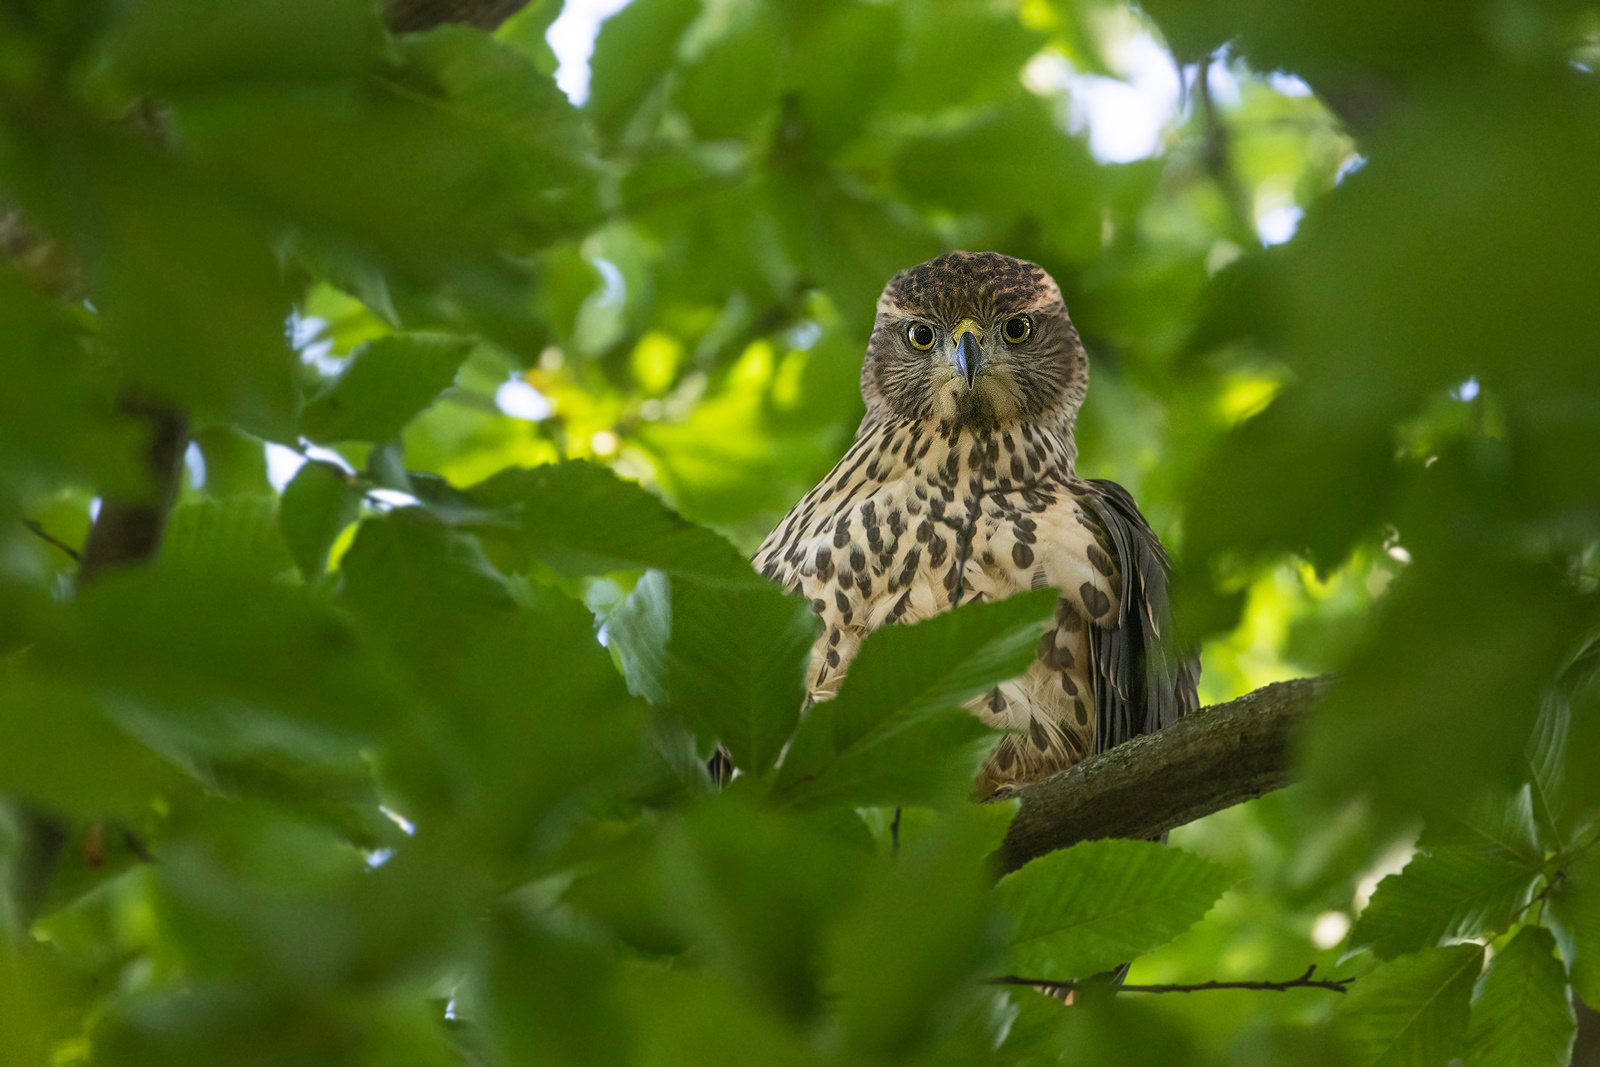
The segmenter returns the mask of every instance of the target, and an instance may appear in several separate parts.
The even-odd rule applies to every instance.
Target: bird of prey
[[[977,796],[999,797],[1135,735],[1159,729],[1197,707],[1198,662],[1172,649],[1166,554],[1128,492],[1114,482],[1077,476],[1074,424],[1087,387],[1088,359],[1056,283],[1039,265],[1000,254],[954,252],[897,273],[882,292],[861,375],[866,412],[850,448],[829,474],[795,506],[759,547],[753,563],[767,577],[808,597],[825,624],[811,656],[806,686],[812,701],[833,697],[864,637],[884,624],[917,622],[963,603],[992,600],[1048,585],[1062,591],[1028,670],[969,703],[981,720],[1005,731],[978,775]]]

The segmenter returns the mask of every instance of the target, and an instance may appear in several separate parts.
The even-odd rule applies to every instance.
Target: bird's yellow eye
[[[1002,335],[1005,341],[1014,345],[1023,343],[1031,336],[1032,328],[1031,318],[1025,314],[1009,318],[1002,326]]]
[[[930,325],[921,322],[911,323],[907,330],[907,337],[910,344],[915,348],[921,351],[932,349],[936,339],[936,332]]]

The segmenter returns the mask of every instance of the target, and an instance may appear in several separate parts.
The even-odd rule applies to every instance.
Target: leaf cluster
[[[1264,4],[1078,3],[637,0],[601,27],[583,103],[561,92],[545,36],[561,4],[530,3],[493,34],[460,26],[392,35],[366,0],[21,0],[0,14],[0,1063],[1418,1063],[1564,1063],[1576,1028],[1572,996],[1600,1005],[1595,696],[1596,348],[1587,263],[1597,220],[1592,5],[1521,0],[1441,13],[1320,3],[1293,15]],[[1207,632],[1207,693],[1228,696],[1289,672],[1340,666],[1342,683],[1303,744],[1304,793],[1222,814],[1176,842],[1090,841],[995,880],[987,863],[1011,811],[967,801],[973,769],[994,737],[960,706],[1029,660],[1051,593],[969,608],[870,638],[838,699],[800,714],[812,612],[752,574],[745,553],[835,458],[859,414],[857,357],[885,277],[948,247],[994,248],[1042,262],[1061,283],[1096,370],[1079,434],[1083,472],[1125,481],[1186,564],[1185,622]],[[1161,35],[1195,88],[1142,159],[1108,162],[1075,109]],[[1336,964],[1359,976],[1335,1012],[1326,992],[1196,994],[1205,1004],[1111,996],[1097,976],[1133,960],[1148,979],[1258,978]],[[131,500],[166,516],[157,558],[79,583],[73,547],[98,515]],[[151,409],[182,413],[192,439],[179,485],[151,467]],[[1357,908],[1356,889],[1392,840],[1422,821],[1414,857]],[[1074,1006],[984,980],[1007,973],[1079,982]],[[1293,240],[1263,248],[1272,205],[1305,214]],[[1313,919],[1359,913],[1347,941],[1312,938]],[[721,744],[742,774],[717,792],[705,762]]]

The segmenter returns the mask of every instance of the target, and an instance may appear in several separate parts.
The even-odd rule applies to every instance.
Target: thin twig
[[[82,557],[79,551],[47,531],[39,521],[25,518],[21,520],[24,526],[37,536],[49,544],[63,552],[73,560],[81,563]]]
[[[1549,876],[1542,888],[1508,918],[1504,927],[1496,933],[1496,937],[1501,936],[1524,917],[1534,907],[1541,904],[1565,881],[1566,873],[1565,869],[1558,869]]]
[[[1199,991],[1230,989],[1241,990],[1284,991],[1301,988],[1317,988],[1344,994],[1354,978],[1331,980],[1314,978],[1315,965],[1311,965],[1304,974],[1297,978],[1284,981],[1212,981],[1188,984],[1181,983],[1137,985],[1125,984],[1117,987],[1119,992],[1160,993],[1187,993]],[[1078,988],[1080,982],[1012,976],[1003,976],[985,980],[988,985],[1042,986],[1064,991]]]

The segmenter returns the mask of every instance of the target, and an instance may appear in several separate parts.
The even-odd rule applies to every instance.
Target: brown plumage
[[[1013,732],[999,741],[978,777],[978,794],[989,797],[1054,772],[1130,737],[1160,728],[1197,706],[1198,661],[1180,658],[1170,647],[1166,555],[1129,494],[1113,482],[1077,477],[1074,422],[1086,392],[1089,362],[1054,281],[1033,263],[997,254],[957,252],[896,274],[883,290],[861,375],[867,411],[850,449],[824,480],[798,503],[758,549],[753,562],[768,577],[807,596],[825,624],[809,663],[808,690],[813,701],[833,697],[863,638],[878,626],[922,620],[961,603],[998,598],[1049,585],[1063,592],[1031,667],[968,705],[987,723]]]

